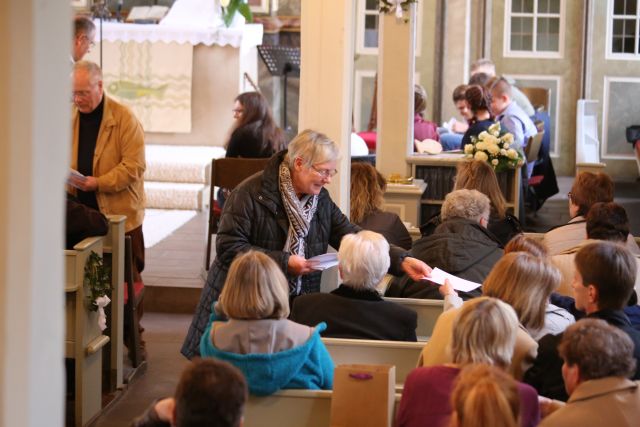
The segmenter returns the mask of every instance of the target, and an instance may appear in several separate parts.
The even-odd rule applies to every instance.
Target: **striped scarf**
[[[316,211],[317,207],[318,195],[310,196],[306,195],[300,200],[297,196],[293,186],[289,168],[286,164],[288,162],[284,161],[280,164],[279,171],[279,187],[285,209],[289,222],[289,227],[287,239],[283,250],[293,255],[299,255],[305,258],[305,241],[309,231],[311,221]],[[301,292],[301,276],[298,276],[289,281],[289,287],[290,295],[299,295]]]

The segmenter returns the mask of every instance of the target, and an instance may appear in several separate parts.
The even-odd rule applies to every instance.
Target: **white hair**
[[[344,284],[353,288],[371,289],[375,289],[376,285],[380,282],[390,267],[389,244],[381,234],[372,231],[364,230],[354,234],[348,234],[343,237],[338,253],[339,267]]]
[[[338,145],[326,135],[322,133],[313,130],[307,129],[298,134],[288,145],[288,163],[290,168],[294,167],[295,158],[301,158],[303,162],[306,166],[337,160],[339,153]]]
[[[488,219],[490,212],[490,200],[486,195],[476,190],[462,189],[448,193],[442,206],[441,213],[441,218],[444,221],[450,218],[462,218],[478,222],[484,217]]]

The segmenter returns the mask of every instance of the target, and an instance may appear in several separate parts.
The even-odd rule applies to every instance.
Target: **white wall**
[[[64,339],[63,318],[63,186],[65,172],[68,168],[70,111],[69,56],[71,33],[69,3],[53,0],[0,1],[0,426],[63,426],[64,393],[63,344]]]

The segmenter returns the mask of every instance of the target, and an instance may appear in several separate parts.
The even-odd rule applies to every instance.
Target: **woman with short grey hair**
[[[216,257],[212,264],[187,336],[182,348],[182,354],[189,358],[197,356],[200,338],[207,325],[213,302],[217,300],[224,285],[228,269],[235,256],[250,249],[262,251],[272,258],[287,277],[290,299],[301,295],[320,291],[321,272],[315,269],[312,257],[326,253],[329,245],[339,249],[340,242],[345,235],[359,231],[359,227],[353,225],[334,203],[324,186],[330,182],[337,172],[339,149],[335,142],[322,133],[312,130],[305,130],[293,139],[286,150],[275,154],[266,166],[264,171],[250,177],[232,191],[223,208],[216,238]],[[406,273],[417,279],[430,275],[431,269],[424,262],[408,256],[403,249],[392,246],[389,252],[392,274]]]
[[[338,254],[338,266],[342,284],[329,294],[317,293],[302,296],[295,298],[290,319],[296,322],[311,326],[324,321],[327,325],[327,330],[321,334],[326,337],[406,341],[416,341],[417,316],[414,311],[392,302],[383,300],[376,289],[390,266],[389,245],[381,234],[365,230],[354,234],[345,235],[342,240]]]

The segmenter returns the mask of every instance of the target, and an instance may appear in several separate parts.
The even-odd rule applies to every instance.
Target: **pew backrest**
[[[270,396],[249,396],[245,409],[243,427],[330,427],[330,422],[332,390],[282,390]],[[395,393],[394,418],[401,398],[401,393]]]
[[[416,367],[421,352],[425,344],[424,342],[413,342],[369,340],[334,338],[321,338],[336,365],[345,364],[390,364],[396,366],[396,385],[402,385],[410,371]]]
[[[419,341],[426,341],[431,335],[438,317],[444,311],[444,300],[428,299],[402,298],[397,298],[385,297],[385,300],[393,302],[404,306],[413,310],[417,313],[417,322],[416,333]]]

